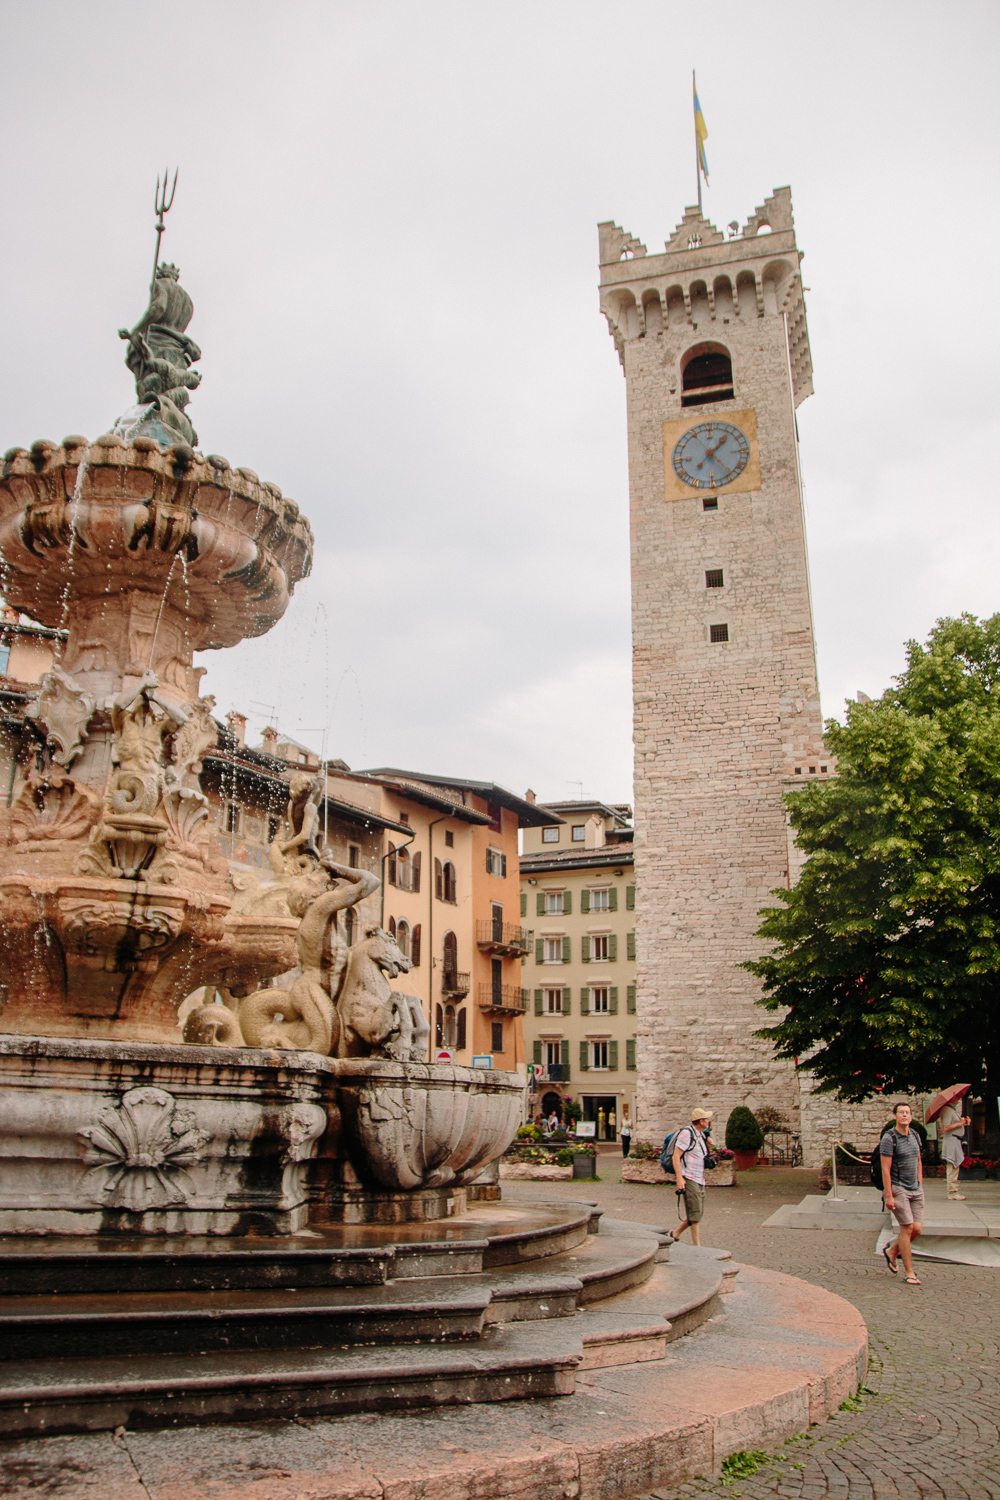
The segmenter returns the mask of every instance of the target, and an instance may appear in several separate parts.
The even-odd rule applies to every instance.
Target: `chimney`
[[[536,794],[530,787],[525,794],[525,800],[532,805],[536,805]]]
[[[272,725],[268,725],[263,729],[262,734],[263,748],[265,752],[273,755],[277,755],[278,735],[278,731],[276,727]]]
[[[604,819],[599,815],[592,815],[587,821],[585,827],[585,848],[600,848],[606,846]]]
[[[239,746],[244,746],[246,741],[246,731],[247,717],[235,710],[231,710],[226,716],[227,723]]]

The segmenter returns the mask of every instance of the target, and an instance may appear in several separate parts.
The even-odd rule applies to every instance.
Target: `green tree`
[[[746,968],[763,980],[762,1006],[785,1016],[757,1034],[770,1039],[779,1055],[808,1065],[821,1089],[857,1102],[880,1090],[924,1091],[957,1081],[1000,1088],[1000,614],[983,622],[967,615],[938,621],[925,646],[908,642],[906,669],[879,701],[849,705],[846,725],[828,722],[825,743],[838,761],[836,780],[810,784],[786,798],[798,844],[809,858],[793,890],[773,892],[782,905],[764,910],[758,935],[776,946]]]

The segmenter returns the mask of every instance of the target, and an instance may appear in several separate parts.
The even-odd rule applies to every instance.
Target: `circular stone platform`
[[[37,1243],[22,1264],[18,1292],[0,1299],[4,1347],[0,1470],[29,1492],[59,1493],[61,1500],[187,1500],[196,1493],[216,1500],[483,1500],[496,1495],[537,1500],[625,1500],[717,1469],[734,1450],[772,1446],[834,1412],[864,1376],[868,1339],[861,1315],[842,1299],[793,1277],[734,1265],[722,1251],[672,1246],[648,1226],[602,1219],[589,1204],[483,1205],[439,1239],[427,1224],[405,1241],[378,1228],[233,1248],[224,1291],[201,1292],[207,1257],[195,1253],[185,1272],[166,1245],[155,1256],[174,1291],[115,1293],[122,1250]],[[86,1264],[105,1262],[105,1292],[73,1290]],[[5,1273],[17,1273],[9,1241],[0,1251]],[[325,1261],[339,1277],[322,1284]]]

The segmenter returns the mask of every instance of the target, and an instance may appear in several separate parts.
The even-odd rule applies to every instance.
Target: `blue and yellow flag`
[[[708,174],[707,159],[704,146],[708,133],[697,92],[696,85],[693,79],[693,98],[695,131],[697,144],[698,164],[707,184],[709,179]]]

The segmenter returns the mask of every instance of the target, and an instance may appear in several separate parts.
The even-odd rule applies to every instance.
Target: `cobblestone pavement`
[[[675,1491],[658,1493],[656,1500],[772,1500],[992,1500],[1000,1499],[1000,1270],[917,1261],[922,1287],[907,1287],[874,1257],[875,1236],[871,1232],[763,1229],[763,1222],[780,1205],[817,1191],[815,1175],[801,1170],[759,1170],[742,1176],[738,1188],[710,1191],[702,1242],[731,1249],[734,1259],[795,1275],[845,1297],[860,1310],[870,1328],[871,1362],[864,1393],[854,1409],[788,1443],[746,1479],[697,1479]],[[656,1224],[669,1224],[674,1215],[673,1191],[667,1187],[621,1184],[619,1160],[606,1155],[599,1159],[600,1184],[546,1184],[544,1196],[591,1197],[610,1215]]]

